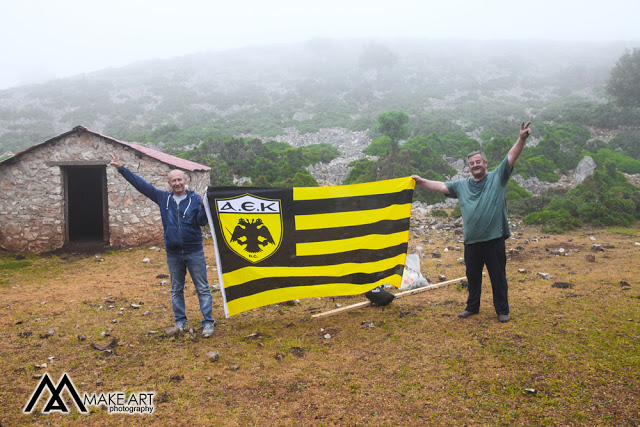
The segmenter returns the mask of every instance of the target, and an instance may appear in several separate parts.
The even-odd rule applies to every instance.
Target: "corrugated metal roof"
[[[140,145],[135,143],[122,141],[116,139],[88,129],[82,126],[76,126],[70,131],[57,136],[39,144],[34,145],[1,162],[0,164],[8,162],[25,153],[77,132],[87,132],[99,136],[108,140],[131,148],[137,151],[162,162],[180,169],[191,171],[207,171],[211,169],[210,167],[194,162],[164,153],[160,151]]]

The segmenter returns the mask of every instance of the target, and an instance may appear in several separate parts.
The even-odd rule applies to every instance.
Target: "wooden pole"
[[[395,294],[395,298],[399,298],[418,293],[434,289],[458,282],[466,279],[466,275],[458,278],[423,287],[402,292]],[[326,317],[360,308],[366,307],[371,305],[371,300],[362,302],[343,307],[338,308],[325,312],[316,314],[310,317],[313,319]]]

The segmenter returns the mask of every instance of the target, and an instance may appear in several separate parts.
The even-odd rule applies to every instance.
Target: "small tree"
[[[377,116],[378,126],[378,130],[384,135],[390,138],[394,144],[392,144],[397,146],[398,141],[405,139],[409,136],[409,117],[407,113],[401,110],[399,111],[388,111]]]
[[[606,87],[607,92],[616,99],[616,103],[622,107],[640,107],[640,48],[634,48],[633,51],[628,51],[621,56],[611,72],[610,78]]]

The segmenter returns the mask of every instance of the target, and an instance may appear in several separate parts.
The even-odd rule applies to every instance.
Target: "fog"
[[[508,0],[471,1],[455,0],[440,1],[418,0],[326,0],[312,4],[298,0],[242,0],[235,2],[204,0],[115,0],[100,2],[82,0],[0,0],[0,52],[2,56],[0,71],[0,89],[74,75],[112,67],[118,67],[142,60],[183,56],[189,54],[268,44],[301,42],[315,38],[348,39],[418,38],[435,39],[535,39],[601,42],[614,41],[637,41],[640,48],[640,26],[636,21],[640,13],[640,3],[636,0],[610,0],[606,2],[594,0],[539,0],[531,3]]]

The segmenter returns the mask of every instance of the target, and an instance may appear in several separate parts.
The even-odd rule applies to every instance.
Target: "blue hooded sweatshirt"
[[[158,190],[152,185],[122,165],[118,170],[126,180],[130,183],[141,193],[159,205],[164,231],[165,248],[167,253],[193,253],[203,250],[203,235],[200,227],[208,223],[206,212],[202,202],[201,196],[191,190],[187,190],[187,197],[178,205],[172,197],[173,193],[169,191]]]

